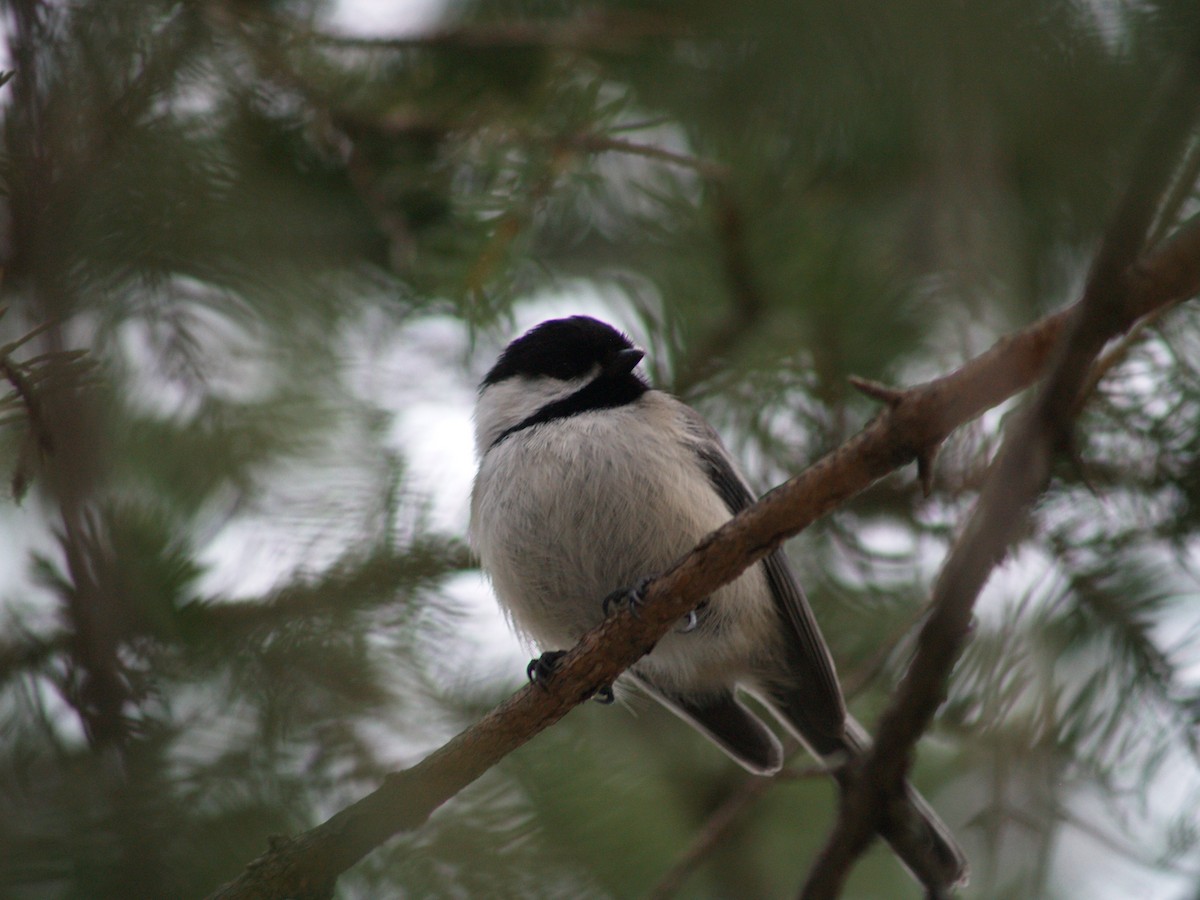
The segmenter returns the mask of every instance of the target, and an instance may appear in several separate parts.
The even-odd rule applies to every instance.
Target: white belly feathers
[[[632,587],[642,578],[660,573],[731,516],[698,463],[679,453],[674,441],[683,433],[672,398],[653,391],[629,407],[582,413],[565,420],[538,425],[511,435],[485,453],[472,494],[472,542],[502,604],[517,627],[544,649],[566,649],[603,618],[602,599],[614,590]],[[726,681],[731,668],[748,675],[754,660],[778,642],[778,622],[764,575],[758,565],[708,600],[701,627],[690,633],[670,632],[637,668],[662,683],[661,673],[673,672],[676,680],[698,688],[716,669]],[[537,471],[541,477],[512,479],[513,471]],[[746,622],[738,629],[722,627],[722,621],[735,618]]]

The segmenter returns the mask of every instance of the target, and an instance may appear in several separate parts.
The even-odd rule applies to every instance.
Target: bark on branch
[[[700,599],[731,580],[783,542],[897,468],[931,453],[954,429],[1035,382],[1044,373],[1053,348],[1081,304],[1077,304],[1002,339],[989,350],[948,375],[901,391],[861,432],[727,523],[646,588],[646,601],[635,619],[625,608],[588,634],[561,660],[553,680],[520,691],[414,767],[388,776],[377,790],[310,831],[290,839],[278,839],[236,879],[209,895],[214,900],[281,898],[329,898],[339,875],[394,834],[420,827],[436,809],[507,755],[553,724],[652,649],[656,641]],[[1114,334],[1128,328],[1142,315],[1200,291],[1200,220],[1193,220],[1158,250],[1123,273],[1128,292],[1113,321]]]
[[[1054,330],[1062,333],[1047,377],[1033,401],[1009,429],[966,526],[953,547],[934,586],[930,614],[918,638],[916,655],[881,719],[875,745],[848,773],[838,821],[800,893],[802,900],[831,900],[839,896],[850,868],[874,838],[890,804],[901,800],[915,745],[945,697],[950,674],[968,638],[975,601],[991,573],[1025,527],[1032,505],[1049,483],[1053,456],[1073,446],[1073,424],[1094,363],[1107,342],[1128,330],[1138,318],[1151,312],[1147,305],[1148,284],[1190,295],[1197,287],[1186,273],[1188,256],[1195,265],[1195,221],[1152,258],[1137,265],[1151,225],[1200,109],[1200,84],[1196,66],[1187,61],[1171,81],[1145,132],[1131,180],[1096,253],[1083,296]]]

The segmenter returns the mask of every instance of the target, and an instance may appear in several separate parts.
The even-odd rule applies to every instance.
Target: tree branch
[[[1170,280],[1179,276],[1179,240],[1195,240],[1196,222],[1149,263],[1136,264],[1162,196],[1200,108],[1196,66],[1181,65],[1146,131],[1134,174],[1098,250],[1082,298],[1059,329],[1062,334],[1051,371],[1034,402],[1009,430],[967,525],[949,555],[933,590],[932,611],[918,638],[915,658],[881,719],[876,742],[869,753],[850,767],[837,823],[801,891],[802,900],[830,900],[839,896],[849,869],[874,838],[891,804],[901,801],[914,746],[945,697],[949,675],[966,642],[976,599],[991,573],[1024,528],[1034,502],[1048,484],[1054,452],[1070,447],[1077,402],[1095,360],[1108,341],[1130,328],[1136,318],[1148,313],[1136,285],[1139,268]]]
[[[502,759],[615,678],[645,653],[696,601],[734,578],[790,537],[930,447],[938,445],[955,428],[1033,383],[1042,374],[1053,346],[1081,305],[1077,304],[1005,338],[951,374],[905,390],[902,399],[886,409],[853,438],[731,520],[646,588],[646,600],[636,618],[624,609],[587,634],[560,662],[553,680],[526,687],[413,768],[390,775],[379,789],[296,839],[279,840],[236,879],[210,895],[215,900],[288,896],[303,900],[330,897],[336,877],[392,835],[421,826],[432,812]],[[1125,273],[1129,293],[1114,325],[1122,331],[1147,312],[1200,291],[1200,219],[1194,219],[1160,249]]]

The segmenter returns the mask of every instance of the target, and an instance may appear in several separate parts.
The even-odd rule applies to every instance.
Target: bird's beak
[[[643,358],[645,354],[643,350],[635,348],[620,350],[604,367],[604,374],[608,376],[618,376],[630,373]]]

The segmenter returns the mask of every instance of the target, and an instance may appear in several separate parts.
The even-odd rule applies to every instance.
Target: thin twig
[[[1193,142],[1170,193],[1164,202],[1153,232],[1147,242],[1148,246],[1153,246],[1160,242],[1172,227],[1176,226],[1179,215],[1187,201],[1195,192],[1200,176],[1200,139]],[[1147,330],[1165,316],[1174,306],[1164,306],[1153,311],[1139,321],[1115,344],[1106,350],[1093,367],[1088,380],[1081,393],[1080,402],[1085,402],[1094,393],[1100,382],[1111,369],[1125,359],[1129,352],[1142,341]]]
[[[1181,167],[1174,186],[1164,202],[1155,227],[1148,241],[1148,246],[1154,246],[1179,224],[1178,217],[1189,199],[1194,195],[1200,175],[1200,140],[1195,140]]]
[[[880,721],[876,744],[849,774],[839,820],[801,890],[803,900],[831,900],[839,896],[850,868],[874,838],[895,798],[901,797],[914,746],[945,697],[949,675],[965,644],[977,595],[1022,528],[1034,501],[1047,485],[1053,452],[1068,445],[1077,400],[1093,362],[1107,341],[1129,327],[1135,281],[1130,277],[1161,198],[1197,114],[1197,78],[1192,65],[1183,65],[1174,77],[1146,133],[1130,184],[1099,247],[1083,296],[1062,335],[1051,372],[1033,404],[1009,431],[964,531],[952,549],[934,586],[931,614],[919,636],[916,657]]]
[[[0,374],[10,385],[23,406],[30,429],[30,433],[34,435],[40,452],[47,454],[52,453],[54,444],[50,430],[46,422],[40,399],[20,367],[6,356],[0,355]]]
[[[729,171],[725,165],[701,157],[669,150],[653,145],[592,133],[580,133],[561,140],[561,144],[590,153],[615,152],[647,158],[694,170],[707,179],[723,179],[728,177]]]

